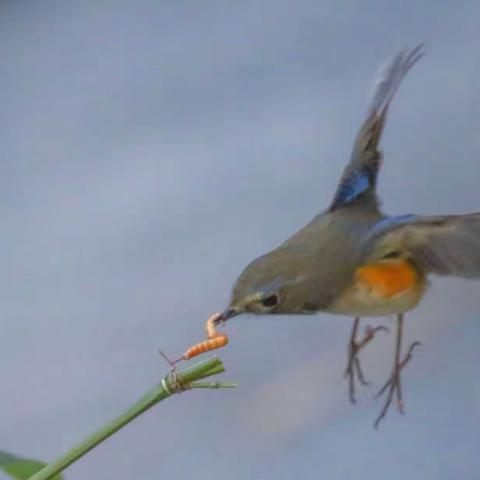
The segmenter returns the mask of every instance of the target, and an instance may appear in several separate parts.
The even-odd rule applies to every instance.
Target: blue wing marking
[[[346,182],[341,185],[339,190],[336,196],[335,204],[342,204],[350,202],[370,188],[371,184],[370,176],[364,171],[356,172],[349,176]]]
[[[374,236],[382,233],[395,227],[401,226],[413,222],[418,216],[411,214],[404,214],[406,215],[391,216],[381,220],[373,226],[371,231],[370,236]]]

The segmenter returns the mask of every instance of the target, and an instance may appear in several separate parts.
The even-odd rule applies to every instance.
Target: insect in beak
[[[228,308],[223,312],[215,319],[213,323],[216,325],[219,325],[224,323],[228,320],[242,313],[238,310],[234,308]]]

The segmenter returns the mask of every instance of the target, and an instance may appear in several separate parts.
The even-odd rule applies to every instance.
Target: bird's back
[[[361,246],[373,226],[384,217],[377,209],[366,208],[362,203],[357,206],[350,204],[347,208],[328,211],[319,215],[292,236],[277,249],[279,254],[279,261],[288,258],[297,264],[305,280],[298,286],[308,290],[311,307],[312,311],[327,309],[341,291],[345,290],[352,282],[362,254]]]

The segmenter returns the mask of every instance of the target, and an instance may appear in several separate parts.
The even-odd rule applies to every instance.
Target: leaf
[[[6,452],[0,451],[0,469],[2,470],[15,480],[26,480],[38,471],[43,468],[46,464],[38,461],[15,456]],[[51,479],[54,480],[65,480],[62,475],[57,475]]]

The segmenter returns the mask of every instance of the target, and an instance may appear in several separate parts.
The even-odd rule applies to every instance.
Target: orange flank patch
[[[404,292],[413,288],[417,284],[418,276],[416,269],[408,261],[402,260],[397,261],[372,264],[359,268],[356,273],[357,279],[373,292],[382,297],[389,297]]]

